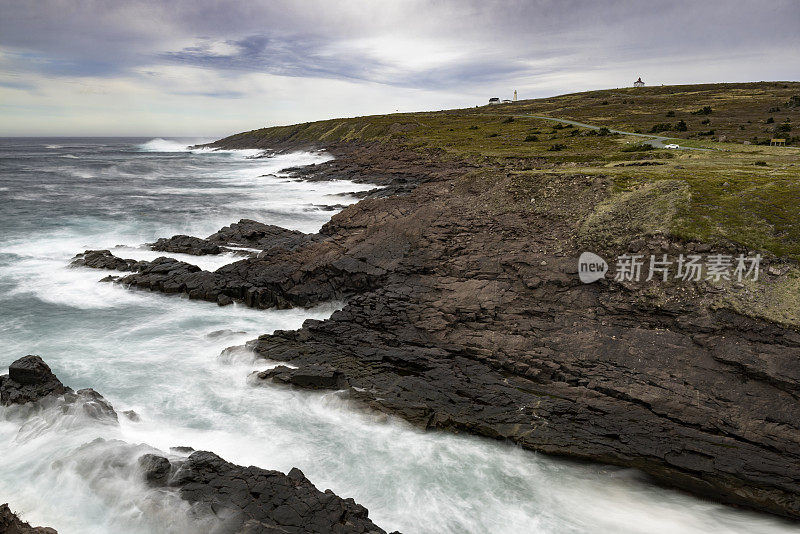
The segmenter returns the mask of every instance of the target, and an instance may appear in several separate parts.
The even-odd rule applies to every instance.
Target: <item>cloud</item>
[[[800,4],[793,0],[776,0],[766,4],[742,0],[643,2],[628,0],[583,1],[579,0],[481,1],[470,0],[292,1],[130,0],[125,2],[44,0],[34,2],[0,1],[0,101],[29,111],[31,120],[23,124],[17,119],[2,123],[0,136],[42,123],[53,131],[110,132],[116,126],[100,127],[104,118],[124,115],[144,133],[146,116],[156,134],[183,131],[193,124],[200,134],[214,134],[217,127],[252,128],[246,109],[262,109],[269,98],[267,123],[310,120],[308,109],[327,116],[325,102],[341,116],[390,111],[409,105],[419,110],[480,104],[489,96],[508,96],[514,88],[526,97],[627,84],[641,74],[650,84],[800,78]],[[75,122],[34,117],[37,109],[58,109]],[[242,117],[236,126],[217,116]],[[86,94],[104,94],[102,99],[85,100]],[[329,98],[334,90],[341,100]]]

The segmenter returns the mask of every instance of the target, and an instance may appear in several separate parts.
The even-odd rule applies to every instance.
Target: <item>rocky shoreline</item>
[[[227,462],[212,452],[187,450],[188,457],[171,457],[156,453],[147,453],[137,457],[141,479],[155,490],[174,492],[191,506],[189,513],[192,520],[206,521],[212,533],[250,534],[263,533],[285,534],[328,533],[351,534],[387,534],[368,519],[368,510],[351,499],[342,499],[329,490],[320,491],[295,467],[286,474],[254,467],[244,467]],[[32,411],[59,405],[64,413],[75,407],[90,418],[109,424],[118,424],[118,416],[113,407],[98,393],[91,389],[74,390],[63,385],[39,356],[29,355],[11,363],[8,374],[0,376],[0,405],[17,406]],[[32,527],[19,518],[4,504],[0,509],[0,532],[11,534],[57,534],[53,528]]]
[[[520,199],[503,193],[512,189],[507,170],[542,167],[535,158],[506,161],[503,168],[486,162],[466,162],[388,145],[341,143],[327,147],[338,159],[295,171],[299,180],[353,179],[385,186],[334,216],[316,236],[297,236],[262,229],[265,237],[247,241],[255,249],[250,256],[212,272],[166,257],[147,262],[119,259],[107,251],[88,251],[76,258],[74,265],[132,271],[116,281],[130,287],[178,294],[223,305],[238,302],[257,308],[307,306],[334,299],[346,299],[346,306],[326,321],[307,321],[301,329],[260,336],[248,346],[261,357],[292,364],[253,378],[295,387],[341,389],[354,403],[400,417],[420,427],[488,436],[545,453],[641,469],[661,483],[712,499],[800,519],[800,335],[793,329],[710,304],[711,287],[693,286],[636,287],[607,280],[589,285],[579,283],[576,262],[585,242],[577,229],[607,194],[608,184],[601,175],[544,176],[541,187]],[[225,238],[198,239],[181,236],[161,241],[160,250],[191,253],[241,244],[238,229],[254,222],[242,221],[229,227]],[[630,235],[622,247],[645,254],[687,251],[699,245]],[[242,138],[224,148],[265,148]]]

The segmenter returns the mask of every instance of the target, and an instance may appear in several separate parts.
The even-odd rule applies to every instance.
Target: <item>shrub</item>
[[[568,147],[565,145],[556,143],[548,148],[548,151],[560,151],[565,149]]]
[[[793,95],[786,103],[785,105],[789,107],[800,107],[800,95]]]
[[[706,132],[699,132],[698,135],[701,136],[712,136],[715,134],[715,130],[713,129],[710,130]]]
[[[666,117],[673,117],[675,116],[675,112],[673,111],[669,111],[666,113]]]
[[[776,128],[776,132],[787,133],[791,131],[792,129],[791,125],[788,123],[782,123]]]
[[[580,131],[576,129],[574,129],[570,132],[570,136],[576,136],[580,134]]]
[[[609,129],[605,127],[602,127],[597,130],[598,135],[603,136],[611,135],[609,134],[611,133]]]
[[[767,166],[767,162],[765,161],[757,161],[753,163],[755,164],[753,165],[760,166]]]
[[[770,124],[775,122],[773,117],[769,117],[766,121],[767,124]]]
[[[655,133],[672,130],[672,128],[671,124],[667,123],[657,123],[648,131],[651,133]]]
[[[478,126],[474,125],[467,128],[470,130],[477,130],[478,128]]]
[[[706,125],[711,123],[710,119],[707,119],[707,118],[703,120],[702,119],[701,124]]]
[[[506,124],[514,122],[514,118],[512,117],[507,117],[506,119],[501,122],[504,124]]]
[[[709,106],[705,106],[695,111],[691,112],[694,115],[708,115],[712,113],[712,108]]]
[[[776,112],[780,112],[780,108],[776,106],[775,107],[771,107],[768,112],[771,113]]]
[[[527,135],[525,139],[523,140],[526,142],[533,142],[538,141],[539,138],[535,135]]]
[[[557,130],[564,129],[566,126],[564,124],[559,123],[553,126],[554,131],[555,130]]]
[[[607,105],[610,103],[606,100],[605,100],[601,102],[601,105]]]
[[[688,127],[685,121],[684,120],[680,120],[676,125],[675,129],[677,130],[675,131],[687,131]]]
[[[490,133],[487,137],[491,138],[494,137],[498,137],[499,135],[499,133],[495,133],[497,132],[493,133]]]

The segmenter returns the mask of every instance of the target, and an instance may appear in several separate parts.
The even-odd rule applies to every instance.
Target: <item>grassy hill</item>
[[[602,175],[609,178],[609,197],[600,208],[627,222],[616,229],[620,235],[662,233],[678,239],[704,241],[715,245],[745,247],[782,257],[800,259],[800,146],[800,82],[759,82],[751,83],[668,86],[591,91],[500,105],[434,112],[395,114],[330,120],[253,130],[220,140],[214,146],[269,148],[319,146],[353,142],[393,143],[481,166],[482,172],[470,174],[478,182],[499,171],[511,177],[497,193],[498,206],[523,212],[539,210],[529,200],[548,177],[560,174]],[[659,130],[658,135],[680,138],[681,146],[712,149],[705,151],[655,149],[642,144],[642,138],[560,124],[528,116],[538,115],[579,121],[597,126],[642,133]],[[772,147],[761,144],[774,137],[786,138],[792,147]],[[610,247],[619,235],[604,236]],[[638,199],[635,212],[631,210],[631,196]],[[676,129],[681,120],[687,129]]]

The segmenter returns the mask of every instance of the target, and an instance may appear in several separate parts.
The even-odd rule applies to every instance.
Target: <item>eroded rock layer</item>
[[[339,159],[301,171],[309,179],[370,179],[387,186],[386,194],[372,194],[334,216],[316,237],[294,248],[274,248],[271,253],[229,264],[212,273],[163,258],[121,279],[121,283],[223,303],[238,301],[254,307],[306,306],[331,299],[348,298],[346,306],[326,321],[307,321],[301,330],[262,336],[250,346],[261,356],[300,367],[266,374],[261,378],[296,387],[345,387],[353,400],[425,427],[462,431],[511,441],[524,447],[553,454],[639,468],[664,483],[716,499],[800,518],[800,335],[792,329],[713,305],[715,288],[705,284],[623,284],[605,280],[588,286],[577,279],[577,258],[584,248],[580,226],[608,194],[608,182],[601,176],[544,173],[535,188],[520,193],[502,169],[478,162],[467,164],[425,154],[373,146],[332,146]],[[697,244],[645,239],[632,234],[623,245],[642,253],[685,252]],[[505,161],[503,170],[536,168],[537,160]]]

